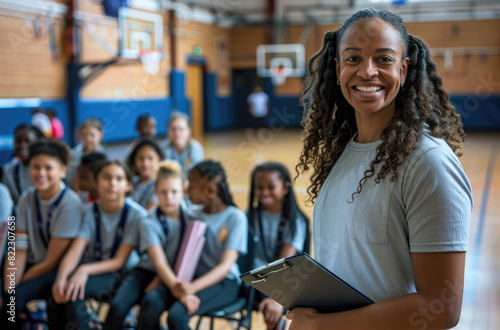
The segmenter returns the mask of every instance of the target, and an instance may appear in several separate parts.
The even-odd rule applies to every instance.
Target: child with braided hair
[[[191,201],[197,205],[202,205],[201,209],[192,209],[186,212],[186,221],[199,220],[204,221],[206,225],[205,244],[192,282],[179,280],[169,288],[165,286],[160,286],[145,295],[141,303],[141,314],[139,320],[139,329],[160,329],[159,318],[163,311],[168,309],[167,327],[172,330],[189,329],[188,324],[190,317],[195,314],[199,315],[214,309],[226,306],[236,300],[241,282],[239,278],[240,272],[237,261],[240,254],[246,254],[247,250],[248,225],[245,214],[234,205],[224,169],[220,163],[212,160],[206,160],[195,165],[189,172],[188,179],[189,183],[188,192]]]
[[[286,316],[292,320],[290,329],[442,329],[454,327],[459,321],[463,293],[465,254],[467,249],[472,200],[470,184],[458,160],[465,136],[459,116],[452,105],[425,43],[417,37],[409,35],[400,16],[387,11],[368,8],[357,12],[336,31],[327,32],[321,50],[309,60],[302,100],[306,113],[304,119],[304,147],[296,170],[314,170],[308,192],[314,204],[313,229],[315,259],[375,302],[369,306],[339,313],[319,314],[314,309],[296,308]]]

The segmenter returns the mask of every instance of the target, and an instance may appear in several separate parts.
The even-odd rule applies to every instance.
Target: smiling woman
[[[342,38],[337,49],[340,54],[336,59],[336,70],[342,92],[349,104],[355,109],[356,122],[358,126],[368,124],[367,129],[374,123],[370,122],[374,120],[380,123],[379,127],[385,127],[394,114],[395,108],[395,99],[406,77],[409,60],[406,56],[405,43],[397,30],[390,24],[381,19],[374,19],[359,24],[360,29],[348,29]],[[379,132],[374,131],[370,136],[358,136],[359,142],[370,142],[378,140]],[[361,130],[363,133],[367,130]]]
[[[464,267],[472,205],[471,187],[458,159],[465,138],[461,123],[431,59],[427,46],[418,38],[408,34],[401,17],[387,11],[368,8],[358,12],[346,21],[340,29],[326,33],[321,50],[310,59],[302,98],[306,113],[304,120],[304,147],[297,169],[306,171],[313,167],[312,183],[308,190],[311,200],[315,201],[313,219],[315,258],[327,268],[376,302],[366,307],[341,313],[319,314],[314,310],[297,308],[289,313],[292,323],[290,329],[352,329],[443,329],[455,326],[459,321],[463,291]]]

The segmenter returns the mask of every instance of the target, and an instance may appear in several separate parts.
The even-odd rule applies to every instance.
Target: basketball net
[[[159,70],[159,65],[162,58],[162,54],[160,51],[156,50],[141,50],[140,53],[140,59],[143,65],[143,71],[147,74],[151,75],[155,75],[158,74]]]
[[[271,74],[271,78],[273,85],[277,86],[281,86],[285,83],[286,79],[290,74],[292,70],[287,67],[280,66],[276,67],[270,68]]]

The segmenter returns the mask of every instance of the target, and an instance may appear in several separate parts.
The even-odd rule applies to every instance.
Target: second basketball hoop
[[[304,45],[300,44],[275,44],[271,45],[259,45],[257,48],[257,74],[261,77],[270,77],[275,86],[283,85],[288,77],[303,77],[305,74],[305,52]]]
[[[271,79],[273,83],[273,85],[278,86],[280,86],[284,84],[286,80],[290,75],[293,71],[289,66],[278,65],[280,66],[271,67],[270,72],[271,70]]]

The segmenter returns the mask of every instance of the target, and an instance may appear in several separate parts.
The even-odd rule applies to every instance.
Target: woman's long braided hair
[[[466,140],[460,117],[455,111],[454,107],[449,101],[449,93],[445,90],[442,79],[437,73],[437,65],[431,60],[429,50],[423,41],[416,37],[408,34],[401,17],[388,11],[367,8],[357,12],[346,21],[340,29],[327,32],[324,38],[322,48],[309,59],[307,67],[308,74],[303,86],[301,101],[305,112],[302,122],[304,129],[303,136],[304,146],[296,170],[301,173],[307,172],[312,167],[313,173],[308,191],[310,201],[314,202],[322,185],[347,144],[357,131],[354,110],[344,97],[337,82],[335,58],[338,58],[338,45],[347,29],[359,20],[379,18],[392,25],[400,34],[405,47],[402,58],[409,57],[408,71],[404,87],[399,92],[395,100],[396,113],[381,135],[382,143],[378,146],[376,156],[360,180],[357,189],[352,195],[352,200],[361,193],[363,186],[367,179],[375,175],[375,182],[378,183],[388,175],[392,181],[398,181],[398,169],[415,147],[420,138],[425,124],[429,126],[432,136],[444,139],[457,156],[462,156],[460,150]],[[375,174],[375,167],[379,163],[381,169]]]

